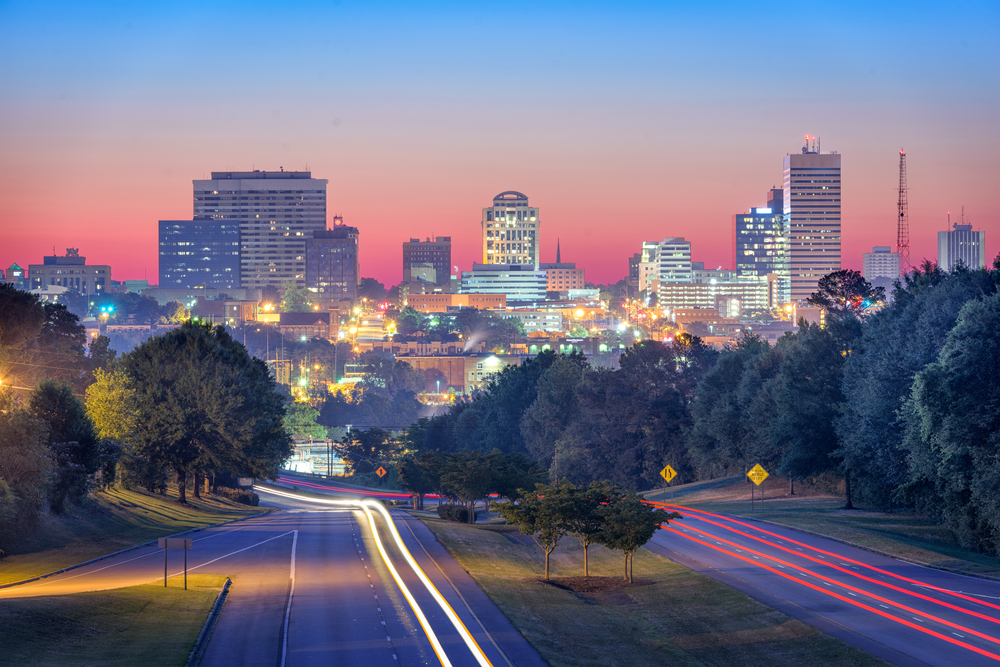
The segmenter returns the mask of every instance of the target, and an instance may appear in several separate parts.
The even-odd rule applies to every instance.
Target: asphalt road
[[[304,665],[443,665],[423,626],[381,556],[366,512],[357,509],[325,506],[312,501],[276,496],[261,488],[262,504],[280,507],[282,512],[193,534],[194,546],[188,553],[189,573],[229,575],[234,583],[206,651],[201,665],[295,666]],[[394,518],[401,536],[419,566],[465,626],[490,663],[496,667],[515,665],[542,666],[542,659],[420,522],[398,513]],[[163,551],[149,546],[43,580],[0,590],[0,598],[63,594],[128,586],[163,579]],[[385,520],[373,511],[380,539],[403,584],[407,587],[450,664],[460,666],[480,664],[391,538]],[[170,550],[168,575],[182,576],[182,552]]]
[[[770,606],[897,665],[932,665],[944,667],[1000,664],[1000,582],[962,576],[907,563],[830,540],[786,528],[673,506],[685,516],[656,533],[648,548],[729,585]]]

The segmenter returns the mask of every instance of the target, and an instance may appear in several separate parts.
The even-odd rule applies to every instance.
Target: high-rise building
[[[507,191],[494,196],[492,207],[482,209],[482,247],[484,264],[515,264],[528,265],[533,269],[537,269],[539,262],[539,237],[540,221],[538,209],[531,207],[527,196],[519,192]]]
[[[43,256],[43,265],[29,265],[28,276],[33,290],[43,289],[49,286],[59,286],[74,290],[82,295],[98,295],[108,293],[111,281],[111,267],[107,265],[86,265],[86,258],[79,255],[79,250],[75,248],[68,248],[65,256]]]
[[[194,180],[194,218],[238,222],[240,239],[240,286],[244,288],[260,288],[270,285],[278,287],[290,280],[298,289],[306,286],[306,240],[326,228],[326,179],[313,179],[311,172],[257,171],[247,172],[211,172],[211,180]]]
[[[900,276],[900,258],[898,254],[893,252],[890,246],[874,246],[871,253],[862,253],[863,262],[862,275],[867,281],[872,282],[880,278],[886,278],[890,281]]]
[[[321,230],[312,232],[312,237],[306,240],[306,287],[328,300],[357,300],[360,277],[359,260],[359,230],[354,227],[339,225],[330,230]]]
[[[430,265],[434,273],[433,283],[439,285],[448,284],[451,274],[451,236],[433,238],[428,237],[425,241],[421,241],[417,238],[412,238],[407,242],[403,242],[403,282],[406,283],[418,277],[412,274],[413,265]],[[418,266],[418,274],[423,275],[430,275],[420,272],[424,267]]]
[[[790,301],[805,301],[817,289],[819,278],[841,269],[841,156],[836,152],[821,154],[818,138],[808,136],[801,154],[787,154],[784,160],[783,195],[783,212],[789,232],[790,278]]]
[[[240,287],[240,233],[238,220],[232,219],[216,219],[204,218],[191,220],[161,220],[158,224],[159,248],[159,288],[192,288],[198,287],[231,289]]]
[[[985,231],[972,231],[972,224],[963,224],[955,223],[952,230],[938,232],[938,264],[941,269],[949,271],[961,264],[970,269],[980,269],[986,267],[986,256]]]
[[[783,189],[771,189],[768,193],[766,207],[751,208],[750,213],[741,213],[733,216],[733,242],[734,258],[733,263],[737,279],[741,281],[764,281],[769,274],[775,274],[778,302],[783,303],[790,301],[790,280],[789,231],[783,211]]]

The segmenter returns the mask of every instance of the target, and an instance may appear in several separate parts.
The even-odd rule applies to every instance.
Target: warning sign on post
[[[386,475],[387,471],[381,466],[375,471],[380,478]]]
[[[757,463],[746,475],[758,486],[770,475]]]
[[[671,466],[667,465],[659,474],[669,483],[675,477],[677,473]]]

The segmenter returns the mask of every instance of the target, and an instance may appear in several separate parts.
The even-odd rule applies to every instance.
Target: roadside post
[[[675,470],[668,464],[663,470],[661,470],[660,474],[667,482],[671,492],[671,500],[673,500],[672,480],[677,474]]]
[[[181,548],[184,552],[184,590],[187,590],[187,550],[193,548],[193,539],[189,538],[168,538],[158,538],[158,547],[163,549],[164,553],[164,587],[167,587],[168,569],[168,563],[167,554],[169,548]]]
[[[756,464],[747,474],[755,486],[760,486],[765,479],[769,476],[769,473],[760,466],[760,464]],[[754,488],[752,485],[751,490],[751,511],[754,512]],[[761,502],[763,502],[763,489],[761,489]]]

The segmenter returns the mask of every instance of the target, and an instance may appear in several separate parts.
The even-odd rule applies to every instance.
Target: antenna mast
[[[905,275],[911,269],[910,256],[908,222],[908,208],[906,174],[905,151],[901,149],[900,154],[899,179],[898,212],[897,245],[896,250],[899,260],[900,275]]]

